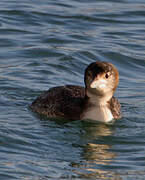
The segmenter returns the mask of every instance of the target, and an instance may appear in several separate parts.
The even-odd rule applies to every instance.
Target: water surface
[[[1,0],[0,5],[0,138],[0,179],[33,179],[37,180],[44,179],[69,179],[73,178],[80,179],[90,178],[95,179],[117,180],[136,179],[145,179],[145,172],[144,168],[145,164],[145,115],[144,111],[145,103],[144,99],[145,95],[144,87],[145,81],[145,40],[144,36],[145,24],[145,5],[143,0],[113,0],[109,1],[103,0],[87,0],[83,1],[79,0],[60,0],[38,1],[27,0],[23,1],[13,0],[9,1],[5,0]],[[123,114],[123,118],[114,123],[109,125],[101,124],[94,124],[80,121],[64,123],[65,122],[53,121],[40,117],[30,111],[28,106],[42,91],[54,86],[66,84],[71,84],[84,85],[83,80],[84,70],[88,64],[96,60],[111,62],[116,65],[120,73],[120,83],[116,95],[121,103]]]

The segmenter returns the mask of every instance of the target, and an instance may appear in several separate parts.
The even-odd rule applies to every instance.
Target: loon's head
[[[119,74],[117,69],[116,68],[113,64],[106,62],[102,62],[99,61],[91,63],[88,67],[87,67],[85,71],[85,75],[84,79],[86,88],[86,95],[89,97],[105,98],[107,102],[111,97],[112,97],[116,89],[119,82]]]

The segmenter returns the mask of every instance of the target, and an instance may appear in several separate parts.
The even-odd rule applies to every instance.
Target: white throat
[[[99,107],[93,107],[88,110],[89,111],[84,112],[84,113],[81,119],[88,120],[98,121],[103,122],[109,122],[113,120],[113,116],[110,109],[106,106],[99,106],[101,107],[97,106]]]
[[[105,122],[109,122],[113,120],[114,119],[111,111],[109,108],[108,104],[107,103],[112,96],[112,93],[108,94],[108,95],[101,98],[96,96],[96,95],[89,94],[87,91],[88,98],[89,96],[89,102],[87,102],[91,104],[91,107],[88,107],[83,114],[81,119],[87,119],[87,120],[89,119],[95,121]]]

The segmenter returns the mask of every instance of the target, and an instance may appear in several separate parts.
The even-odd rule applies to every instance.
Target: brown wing
[[[112,97],[110,101],[110,108],[114,118],[117,119],[118,119],[122,117],[121,106],[118,100],[116,99],[118,98]]]
[[[82,107],[85,95],[85,88],[80,86],[67,85],[65,86],[61,86],[52,88],[47,91],[43,93],[38,97],[34,101],[30,106],[32,110],[39,113],[47,116],[48,117],[61,117],[75,119],[79,119],[82,111]]]

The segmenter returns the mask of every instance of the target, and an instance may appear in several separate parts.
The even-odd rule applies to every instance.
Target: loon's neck
[[[84,111],[83,111],[81,119],[87,119],[95,121],[105,122],[109,122],[113,120],[114,119],[113,115],[111,111],[109,102],[112,97],[112,94],[111,93],[106,96],[102,97],[100,97],[95,95],[89,94],[87,91],[85,99],[85,104]]]

